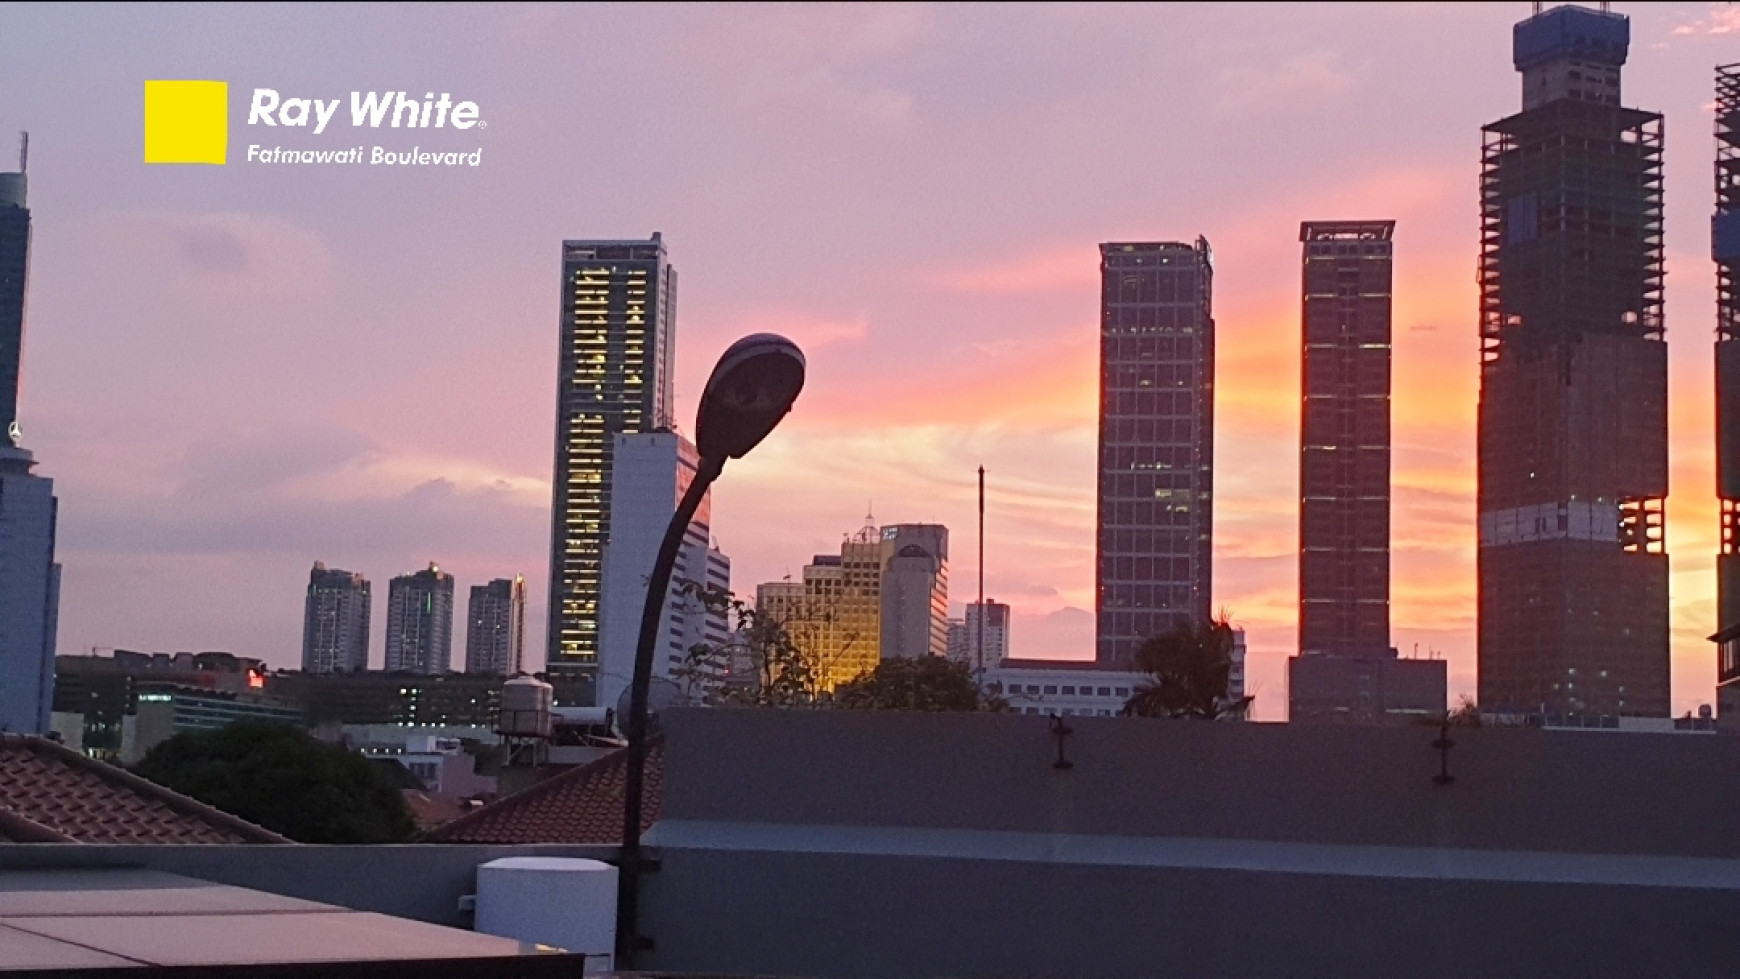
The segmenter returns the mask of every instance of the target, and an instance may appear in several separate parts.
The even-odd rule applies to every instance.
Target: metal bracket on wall
[[[1060,715],[1053,713],[1051,717],[1050,729],[1057,742],[1057,758],[1052,767],[1061,770],[1073,769],[1073,763],[1065,757],[1065,738],[1073,733],[1073,729],[1065,725]]]
[[[1439,751],[1440,757],[1440,773],[1434,776],[1432,780],[1436,785],[1446,786],[1454,782],[1455,777],[1448,772],[1448,763],[1449,751],[1456,743],[1449,738],[1449,718],[1447,714],[1441,722],[1439,737],[1431,742],[1431,746]]]

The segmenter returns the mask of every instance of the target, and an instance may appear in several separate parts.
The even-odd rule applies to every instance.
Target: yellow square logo
[[[144,163],[225,164],[227,153],[227,83],[223,81],[188,80],[146,80],[144,84]]]

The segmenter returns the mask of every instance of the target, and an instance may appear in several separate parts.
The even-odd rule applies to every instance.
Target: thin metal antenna
[[[987,614],[984,589],[985,565],[985,469],[980,465],[978,472],[978,605],[979,621],[976,634],[976,668],[978,673],[982,675],[985,668],[984,655],[984,639],[987,622]]]
[[[28,152],[28,131],[21,131],[19,158],[19,171],[22,175],[27,172]]]

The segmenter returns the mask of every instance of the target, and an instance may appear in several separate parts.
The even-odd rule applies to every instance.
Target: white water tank
[[[597,860],[553,857],[511,857],[493,860],[478,866],[474,928],[477,932],[557,947],[586,955],[584,969],[587,974],[613,971],[618,873],[617,868]]]
[[[519,676],[506,681],[502,689],[497,733],[511,737],[548,737],[551,733],[551,722],[553,703],[553,686],[530,676]]]

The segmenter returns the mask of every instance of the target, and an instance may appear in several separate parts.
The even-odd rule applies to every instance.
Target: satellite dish
[[[676,682],[664,677],[653,677],[650,682],[647,701],[648,710],[647,721],[647,731],[649,735],[660,730],[660,715],[669,708],[686,705],[688,700],[682,689]],[[619,696],[614,716],[620,735],[627,737],[627,719],[631,712],[632,687],[625,687]]]

